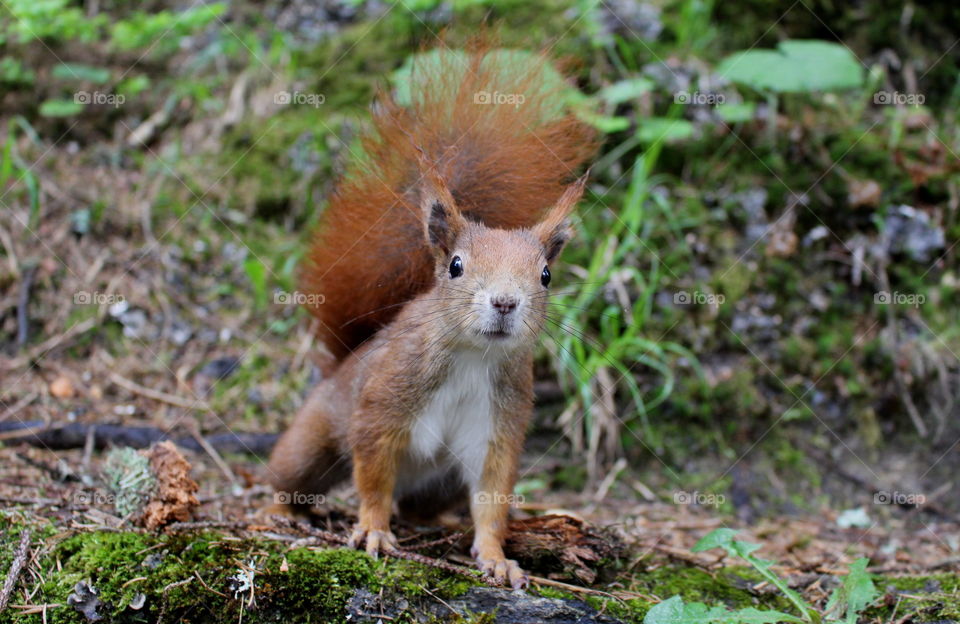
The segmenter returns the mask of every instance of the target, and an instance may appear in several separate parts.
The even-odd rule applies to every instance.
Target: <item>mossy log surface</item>
[[[757,578],[746,568],[726,568],[709,571],[680,564],[664,564],[640,573],[625,560],[613,565],[615,582],[596,586],[594,593],[572,593],[553,587],[535,585],[527,592],[514,592],[487,586],[478,578],[457,575],[415,562],[388,558],[376,560],[359,551],[305,545],[264,535],[249,539],[212,531],[172,534],[101,530],[64,533],[52,527],[32,530],[31,562],[20,576],[10,607],[0,613],[0,623],[23,622],[79,623],[93,621],[116,622],[529,622],[641,622],[652,604],[673,595],[731,607],[756,606],[790,611],[782,596],[758,587]],[[888,620],[895,602],[915,608],[926,605],[933,621],[957,621],[956,598],[960,582],[954,574],[925,577],[879,578],[878,585],[894,598],[889,607],[876,607],[871,615]],[[12,524],[3,529],[0,568],[5,572],[11,564],[22,527]]]

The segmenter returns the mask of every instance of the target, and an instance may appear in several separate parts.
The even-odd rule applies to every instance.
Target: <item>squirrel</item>
[[[303,512],[309,501],[352,476],[360,500],[359,517],[347,544],[375,555],[398,547],[390,526],[395,500],[400,514],[427,520],[468,501],[475,532],[471,553],[481,570],[499,583],[524,588],[528,578],[515,561],[504,558],[503,544],[522,446],[533,409],[533,359],[538,335],[546,321],[550,268],[573,233],[568,218],[583,193],[587,176],[575,174],[597,150],[596,132],[562,108],[564,80],[548,58],[476,44],[462,52],[445,51],[414,66],[409,83],[410,102],[398,103],[396,96],[381,93],[372,108],[373,126],[362,138],[363,156],[340,182],[323,214],[301,267],[302,289],[323,295],[322,302],[310,308],[332,362],[274,448],[268,466],[280,512]]]

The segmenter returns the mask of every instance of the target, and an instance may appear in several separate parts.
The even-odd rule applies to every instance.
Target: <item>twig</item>
[[[169,532],[210,529],[258,530],[268,528],[253,523],[242,521],[231,522],[227,521],[193,521],[191,522],[178,522],[172,523],[165,528]]]
[[[566,583],[538,576],[528,575],[529,580],[533,583],[559,588],[568,591],[576,593],[584,593],[612,598],[621,602],[626,602],[621,598],[614,594],[594,589]]]
[[[15,585],[26,562],[30,543],[30,533],[29,529],[25,529],[21,534],[19,544],[9,570],[0,595],[0,612],[3,612],[7,605],[14,589]]]
[[[192,400],[142,386],[114,372],[110,372],[109,379],[115,384],[129,391],[139,395],[182,408],[203,410],[210,409],[205,401],[198,399]]]
[[[44,498],[38,498],[34,499],[28,498],[22,498],[0,495],[0,501],[12,504],[35,505],[43,505],[47,506],[54,505],[66,505],[66,501]]]
[[[227,598],[227,595],[223,593],[213,589],[204,581],[197,571],[194,571],[194,575],[207,590],[222,597]]]
[[[414,550],[419,550],[436,546],[449,544],[449,543],[457,541],[463,537],[465,533],[458,532],[441,538],[421,543],[403,546],[400,548],[407,551]]]
[[[18,348],[23,348],[26,344],[29,338],[29,319],[28,310],[31,288],[38,269],[37,265],[33,264],[25,269],[22,273],[22,279],[18,296],[17,315],[17,344]]]
[[[225,475],[232,485],[238,486],[239,482],[236,476],[217,451],[200,433],[195,424],[191,423],[186,427],[192,436],[203,449],[211,458],[224,475]]]
[[[8,364],[9,368],[15,369],[26,365],[41,355],[47,354],[60,345],[72,339],[76,336],[84,333],[97,326],[99,318],[91,318],[76,324],[66,331],[62,333],[52,337],[30,349],[25,355],[9,360]]]
[[[32,392],[22,398],[15,404],[6,410],[0,417],[0,422],[3,422],[13,416],[25,407],[26,407],[38,397],[38,393]]]

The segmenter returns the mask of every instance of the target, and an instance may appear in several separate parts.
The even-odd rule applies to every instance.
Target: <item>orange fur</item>
[[[529,63],[498,62],[489,49],[478,45],[462,56],[451,54],[435,65],[415,67],[411,87],[413,104],[405,109],[391,95],[383,94],[373,109],[373,127],[362,140],[366,158],[341,182],[325,211],[301,270],[302,290],[324,295],[324,302],[309,309],[320,322],[320,337],[338,362],[395,317],[402,305],[430,287],[434,277],[434,262],[423,233],[423,216],[418,204],[425,173],[440,176],[464,215],[489,227],[518,228],[533,226],[558,199],[597,146],[594,131],[571,115],[559,114],[560,85],[550,86],[544,76],[548,59],[532,58]],[[481,93],[520,94],[525,100],[519,105],[477,103],[476,96]]]

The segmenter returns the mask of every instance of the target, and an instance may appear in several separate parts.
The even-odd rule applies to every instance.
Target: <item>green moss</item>
[[[912,612],[917,614],[912,620],[920,622],[949,621],[960,621],[960,576],[948,573],[934,575],[911,577],[883,577],[876,580],[877,587],[882,590],[886,589],[898,598],[898,613],[905,615]],[[878,616],[884,619],[890,619],[890,607],[885,608],[874,608],[867,612],[867,616]]]
[[[393,563],[385,570],[384,586],[393,588],[406,596],[422,596],[429,595],[426,590],[430,593],[441,598],[453,598],[463,595],[471,587],[479,584],[479,579],[473,580],[462,576],[452,575],[435,568],[414,562],[401,560]]]
[[[286,555],[289,571],[267,573],[258,584],[258,602],[262,609],[308,614],[334,616],[344,616],[347,602],[357,587],[365,587],[376,594],[383,586],[377,573],[378,565],[367,554],[347,549],[315,551],[297,548]]]

